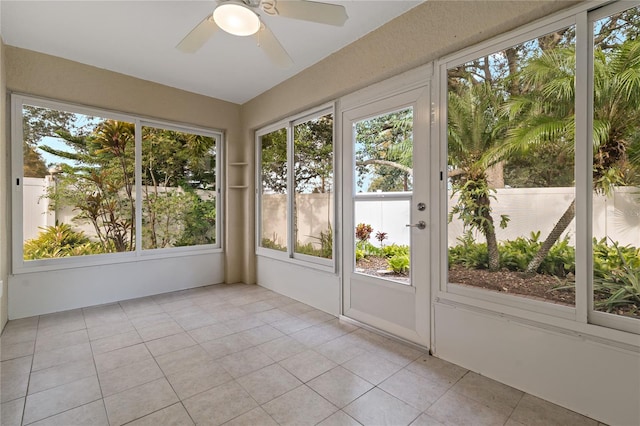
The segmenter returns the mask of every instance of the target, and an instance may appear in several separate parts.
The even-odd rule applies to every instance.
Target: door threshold
[[[341,315],[338,317],[340,321],[357,326],[374,333],[411,347],[418,350],[429,353],[431,356],[431,351],[428,347],[421,345],[415,343],[390,333],[389,333],[367,324],[343,315]]]

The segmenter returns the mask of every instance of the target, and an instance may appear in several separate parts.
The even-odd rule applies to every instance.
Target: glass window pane
[[[410,202],[413,185],[413,108],[407,108],[360,121],[354,124],[355,136],[354,141],[355,159],[356,195],[354,199],[355,231],[354,247],[355,257],[354,272],[410,285],[410,228],[406,227],[410,220]]]
[[[592,210],[593,236],[593,272],[594,306],[595,310],[640,319],[640,188],[640,60],[640,8],[636,7],[594,22],[594,97],[593,178],[594,188]]]
[[[211,244],[216,244],[216,200],[217,196],[216,175],[216,141],[214,137],[153,127],[142,126],[142,249],[154,249]]]
[[[288,224],[287,219],[288,215],[287,198],[287,132],[285,127],[260,137],[261,157],[261,186],[260,243],[260,247],[287,252],[288,233],[287,228]]]
[[[134,162],[135,150],[134,124],[101,117],[96,117],[25,104],[22,109],[23,121],[23,171],[25,179],[23,189],[23,217],[24,260],[31,260],[130,251],[135,250],[135,187]]]
[[[373,192],[404,192],[412,190],[413,144],[413,108],[408,108],[400,111],[386,114],[358,122],[355,126],[356,138],[355,142],[356,168],[356,192],[360,193]]]
[[[355,239],[355,272],[390,280],[403,284],[410,285],[410,239],[411,231],[406,225],[410,220],[410,213],[411,203],[409,199],[388,199],[382,198],[378,200],[355,200],[354,211],[356,220]]]
[[[329,259],[333,257],[333,141],[333,116],[329,114],[294,126],[294,180],[295,184],[294,213],[295,251],[297,253]]]
[[[566,305],[575,305],[575,219],[574,134],[575,28],[569,27],[474,60],[448,70],[448,161],[449,213],[448,236],[449,258],[449,282],[509,294]]]

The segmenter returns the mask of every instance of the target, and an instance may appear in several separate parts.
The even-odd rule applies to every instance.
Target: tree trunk
[[[490,204],[490,198],[487,196],[483,196],[478,200],[478,204],[487,206],[482,215],[484,218],[484,223],[481,228],[486,239],[487,242],[489,271],[495,271],[499,270],[500,264],[499,260],[500,260],[494,221],[491,215],[489,206]]]
[[[379,165],[383,165],[396,168],[406,173],[410,176],[413,176],[413,169],[399,163],[387,160],[373,159],[368,159],[361,161],[356,161],[356,166],[363,166],[373,164]]]
[[[575,216],[575,199],[574,199],[554,227],[547,237],[538,251],[532,259],[524,272],[531,273],[535,273],[538,269],[551,248],[559,239],[560,237],[569,225]]]
[[[500,161],[487,168],[486,172],[487,178],[487,182],[490,188],[496,189],[505,187],[504,176],[504,161]]]
[[[495,271],[499,270],[500,264],[500,260],[498,246],[495,232],[495,228],[489,229],[486,234],[488,252],[489,270],[491,271]]]

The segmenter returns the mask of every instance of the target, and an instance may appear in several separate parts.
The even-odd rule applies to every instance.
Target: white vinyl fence
[[[532,232],[540,232],[540,240],[544,239],[570,204],[574,197],[574,187],[562,187],[560,188],[510,188],[498,189],[492,202],[494,220],[498,223],[501,215],[509,216],[509,221],[505,229],[497,228],[498,241],[512,240],[518,237],[529,237]],[[599,239],[606,237],[625,245],[640,246],[640,188],[622,187],[616,189],[610,196],[596,195],[593,200],[593,236]],[[378,200],[358,200],[355,206],[355,224],[362,223],[371,225],[373,229],[370,242],[379,245],[374,235],[378,232],[386,232],[387,238],[383,244],[409,244],[409,230],[406,226],[410,221],[410,201],[390,198],[382,198]],[[286,228],[286,196],[281,194],[263,195],[263,236],[270,239],[278,238],[280,244],[285,244]],[[314,213],[329,211],[327,205],[330,199],[326,194],[309,194],[297,196],[302,199],[307,198],[306,206],[310,206],[309,210],[299,209],[298,228],[303,243],[314,242],[308,235],[317,235],[326,229],[327,219],[318,220]],[[448,246],[456,245],[463,232],[462,222],[454,217],[448,228]],[[568,236],[571,244],[575,243],[575,219],[569,226],[562,237]],[[452,196],[449,201],[450,208],[457,202],[457,196]],[[473,236],[482,242],[483,237],[476,231]]]
[[[574,198],[574,187],[559,188],[512,188],[498,189],[492,202],[494,220],[499,221],[500,215],[507,215],[510,219],[505,229],[497,229],[498,241],[511,240],[521,236],[527,237],[533,232],[540,231],[542,239],[546,236]],[[622,187],[615,190],[610,197],[595,195],[593,202],[593,236],[599,239],[607,237],[624,245],[640,246],[640,188]],[[408,200],[386,199],[357,201],[355,208],[355,223],[365,223],[372,226],[371,244],[380,245],[375,238],[376,232],[386,232],[388,237],[383,244],[409,244],[409,229],[405,225],[409,223],[410,204]],[[69,223],[76,214],[70,208],[54,212],[48,211],[48,200],[43,196],[49,179],[24,178],[24,240],[36,237],[40,227],[54,224],[56,219],[62,223]],[[334,223],[330,213],[334,209],[332,194],[302,194],[297,196],[298,222],[298,234],[302,243],[317,243],[320,232],[326,232],[329,223],[333,229]],[[264,194],[262,200],[262,212],[263,236],[284,245],[286,241],[286,196],[282,194]],[[448,245],[455,245],[463,232],[462,222],[455,218],[448,226]],[[565,233],[573,244],[575,240],[575,220]],[[81,227],[87,234],[91,235],[91,226]],[[449,200],[449,206],[454,205],[457,200],[455,196]],[[475,233],[476,239],[482,240],[481,234]]]
[[[72,220],[80,213],[72,207],[59,208],[54,211],[50,209],[49,199],[45,196],[47,192],[47,188],[55,184],[53,179],[49,176],[43,178],[24,178],[23,191],[23,238],[25,241],[37,237],[42,228],[55,225],[56,221],[59,223],[64,223],[72,225],[75,230],[82,231],[89,236],[95,236],[95,231],[93,225],[88,222],[77,223]],[[204,200],[210,200],[215,198],[215,191],[203,190],[198,190],[195,191],[199,197]],[[158,192],[183,191],[179,188],[164,187],[159,187]]]

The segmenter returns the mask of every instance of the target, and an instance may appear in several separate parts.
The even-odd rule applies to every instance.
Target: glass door
[[[428,346],[429,316],[428,243],[429,239],[428,190],[428,88],[424,87],[348,110],[343,113],[343,133],[345,166],[344,231],[344,314],[349,317],[424,346]]]

